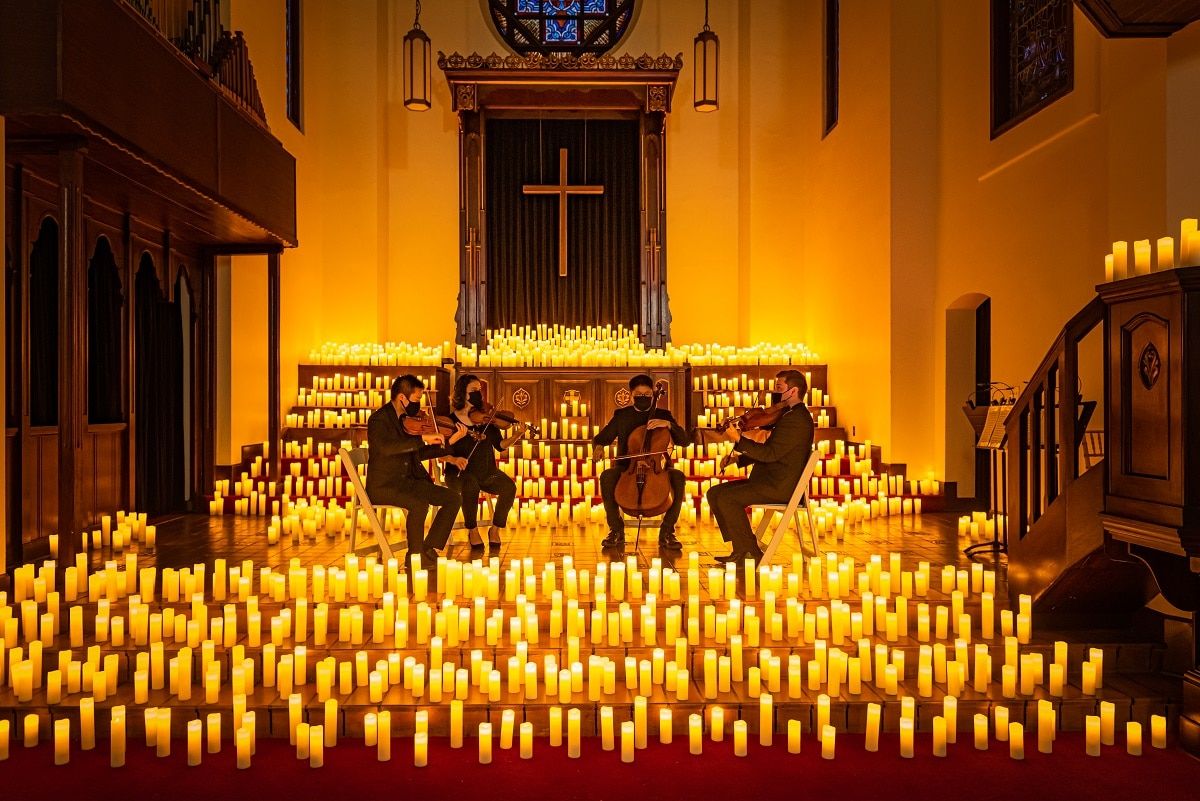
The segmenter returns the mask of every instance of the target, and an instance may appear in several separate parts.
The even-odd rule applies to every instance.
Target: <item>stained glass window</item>
[[[508,44],[519,54],[540,53],[601,54],[615,46],[632,22],[635,0],[489,0],[490,17],[497,30]]]
[[[1073,87],[1073,3],[1069,0],[992,0],[992,134],[994,138],[1071,91]]]

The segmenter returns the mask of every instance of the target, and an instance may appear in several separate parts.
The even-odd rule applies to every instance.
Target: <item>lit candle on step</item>
[[[734,739],[734,750],[735,756],[742,757],[747,756],[747,725],[745,720],[736,720],[733,725]]]
[[[689,750],[692,755],[697,755],[701,754],[703,749],[702,738],[703,726],[701,714],[692,713],[689,717]]]
[[[1173,237],[1162,237],[1157,240],[1157,270],[1161,271],[1174,269],[1176,265],[1175,260],[1175,243]]]
[[[580,731],[581,723],[581,714],[579,708],[571,708],[568,712],[568,756],[571,758],[579,758],[581,753]]]
[[[667,745],[671,744],[673,740],[673,717],[670,707],[664,707],[660,710],[659,717],[659,737],[660,743]]]
[[[772,746],[773,738],[774,715],[773,713],[773,698],[770,694],[764,693],[760,695],[759,712],[759,745],[767,747]]]
[[[1126,728],[1127,751],[1130,755],[1137,756],[1142,755],[1142,727],[1140,723],[1135,721],[1127,721]]]
[[[1096,687],[1095,670],[1093,663],[1089,662],[1084,662],[1082,666],[1081,692],[1085,695],[1094,695]]]
[[[1150,241],[1148,240],[1138,240],[1134,242],[1134,275],[1144,275],[1149,273],[1151,269],[1151,250]]]
[[[455,699],[450,702],[450,744],[452,748],[461,748],[463,743],[463,700]]]
[[[621,761],[624,763],[632,763],[634,760],[635,744],[635,734],[633,721],[625,721],[621,723]]]
[[[528,721],[521,723],[519,731],[520,743],[520,757],[523,759],[531,759],[533,755],[533,724]]]
[[[1130,276],[1130,272],[1128,266],[1128,241],[1119,241],[1113,243],[1113,276],[1114,280],[1122,280]]]
[[[823,759],[831,760],[835,758],[836,736],[836,729],[831,725],[824,725],[821,731],[821,747]]]
[[[428,733],[423,731],[414,732],[413,743],[414,750],[413,763],[415,767],[425,767],[428,763]]]
[[[248,769],[251,765],[251,732],[247,729],[243,728],[235,732],[235,740],[238,769]]]
[[[1167,736],[1166,717],[1162,715],[1151,715],[1151,732],[1152,746],[1159,749],[1166,748],[1167,742]]]
[[[914,722],[912,718],[902,717],[899,722],[900,742],[900,753],[903,758],[913,758],[914,754]]]
[[[802,732],[802,725],[800,720],[796,719],[789,719],[787,728],[788,732],[788,752],[792,754],[798,754],[801,752],[802,742],[801,738]]]

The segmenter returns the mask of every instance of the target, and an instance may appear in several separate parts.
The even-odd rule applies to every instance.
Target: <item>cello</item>
[[[628,453],[619,458],[629,462],[617,482],[614,493],[615,502],[626,513],[639,519],[639,534],[641,518],[657,516],[670,508],[673,498],[666,462],[672,443],[670,429],[665,427],[651,430],[644,423],[630,434],[628,442]],[[652,403],[647,413],[647,424],[657,408],[659,400],[666,391],[666,383],[660,380],[655,386]]]

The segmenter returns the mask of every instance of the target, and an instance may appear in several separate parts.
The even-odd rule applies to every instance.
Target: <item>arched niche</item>
[[[99,236],[88,265],[88,352],[87,375],[89,424],[124,422],[125,412],[123,400],[124,352],[124,328],[123,324],[124,290],[118,266],[108,237]]]

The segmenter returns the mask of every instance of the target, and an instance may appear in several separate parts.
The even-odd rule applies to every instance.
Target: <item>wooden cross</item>
[[[551,185],[523,185],[523,193],[531,195],[557,195],[559,199],[559,277],[567,276],[567,200],[569,195],[601,195],[605,191],[602,185],[568,185],[567,161],[568,151],[565,147],[559,149],[559,183]]]

